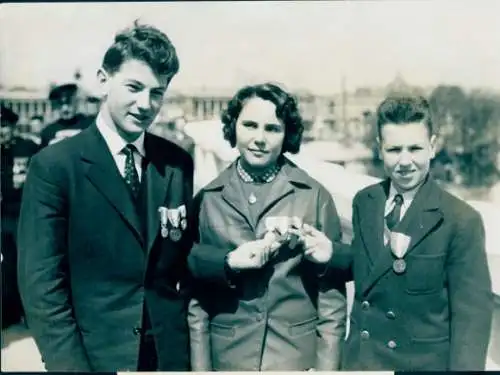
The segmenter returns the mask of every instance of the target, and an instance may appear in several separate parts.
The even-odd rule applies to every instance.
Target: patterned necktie
[[[132,194],[134,198],[137,198],[139,190],[140,184],[138,173],[135,166],[134,157],[134,152],[138,150],[136,148],[133,144],[129,144],[123,149],[123,153],[126,155],[125,166],[125,181],[129,187]]]
[[[399,223],[401,214],[401,210],[403,203],[403,199],[402,195],[398,194],[394,197],[394,199],[395,205],[391,212],[386,216],[386,222],[388,229],[392,231],[395,226]]]

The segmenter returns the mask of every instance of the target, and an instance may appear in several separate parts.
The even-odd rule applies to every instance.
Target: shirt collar
[[[403,197],[403,201],[404,203],[408,203],[412,202],[419,189],[422,186],[420,185],[413,189],[409,191],[406,191],[402,193],[398,193],[394,186],[394,185],[391,181],[390,187],[389,194],[387,202],[393,202],[395,197],[397,194],[401,194]]]
[[[101,112],[98,113],[96,120],[96,125],[98,129],[102,135],[110,150],[113,156],[121,153],[124,147],[128,144],[118,133],[115,124],[107,124]],[[145,157],[145,149],[144,144],[145,132],[142,132],[140,136],[132,143],[136,148],[139,153],[142,157]]]

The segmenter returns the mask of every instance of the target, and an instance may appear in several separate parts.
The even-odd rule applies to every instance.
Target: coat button
[[[370,306],[370,303],[367,301],[363,301],[361,305],[361,306],[363,310],[367,310]]]
[[[389,310],[388,312],[387,310],[386,317],[389,319],[395,319],[396,317],[395,313],[391,310]]]
[[[137,327],[134,327],[133,330],[134,335],[139,335],[141,332],[141,328]]]
[[[387,343],[388,348],[393,349],[395,349],[397,347],[397,343],[395,341],[391,340]]]
[[[360,333],[362,339],[364,340],[368,340],[370,337],[370,335],[368,331],[364,330]]]

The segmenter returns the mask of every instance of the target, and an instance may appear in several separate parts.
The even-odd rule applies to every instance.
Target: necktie
[[[134,159],[134,152],[137,150],[135,146],[129,143],[123,150],[123,152],[126,156],[125,165],[125,181],[129,187],[133,197],[137,198],[139,190],[140,184],[138,173],[135,166]]]
[[[386,216],[386,222],[388,229],[392,231],[395,226],[399,223],[401,214],[401,210],[403,203],[403,199],[402,195],[398,194],[394,197],[394,199],[395,205],[391,212]]]

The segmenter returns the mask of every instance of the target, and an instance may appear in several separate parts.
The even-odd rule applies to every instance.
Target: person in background
[[[19,224],[19,284],[27,322],[48,371],[103,372],[132,371],[189,371],[189,345],[187,321],[187,292],[184,284],[188,274],[186,258],[191,246],[191,238],[187,233],[187,216],[191,207],[193,176],[193,161],[187,153],[175,144],[147,132],[161,108],[167,88],[180,68],[175,47],[164,33],[152,26],[135,23],[133,27],[118,33],[105,54],[97,76],[104,99],[94,123],[78,134],[43,149],[32,160],[25,186]]]
[[[277,85],[267,83],[243,87],[232,99],[222,116],[224,138],[239,151],[240,157],[197,194],[193,211],[195,243],[187,260],[192,274],[193,298],[190,303],[188,319],[190,328],[192,369],[196,371],[266,371],[283,370],[298,371],[315,369],[333,371],[339,368],[347,316],[344,275],[340,272],[329,272],[328,263],[332,253],[332,244],[341,240],[340,221],[331,195],[323,186],[283,155],[288,152],[298,153],[304,127],[295,98]]]
[[[428,100],[417,96],[395,96],[386,98],[377,109],[378,144],[387,179],[358,192],[353,199],[353,240],[348,254],[341,248],[333,255],[331,263],[351,271],[355,286],[355,296],[351,314],[349,334],[343,354],[342,371],[483,371],[485,366],[492,320],[493,300],[490,275],[485,250],[485,231],[480,214],[466,203],[443,190],[429,174],[430,163],[434,156],[436,138]]]
[[[48,125],[40,132],[41,141],[41,146],[45,147],[68,137],[74,136],[87,127],[92,123],[92,119],[78,112],[78,86],[72,82],[54,87],[50,92],[49,97],[52,108],[57,113],[58,118],[55,122]]]
[[[1,110],[1,185],[1,229],[2,283],[2,329],[20,321],[23,315],[17,280],[17,241],[16,234],[21,202],[22,190],[31,157],[39,150],[39,144],[28,138],[22,136],[16,129],[18,121],[18,115],[8,108],[2,105]]]
[[[181,147],[185,150],[194,158],[194,152],[195,144],[193,138],[186,134],[184,130],[187,122],[184,116],[180,116],[171,120],[167,125],[167,130],[165,133],[166,138],[175,143]]]
[[[44,117],[41,115],[35,115],[33,116],[32,116],[29,123],[30,131],[33,134],[38,136],[42,133],[41,132],[44,127],[45,123]]]

